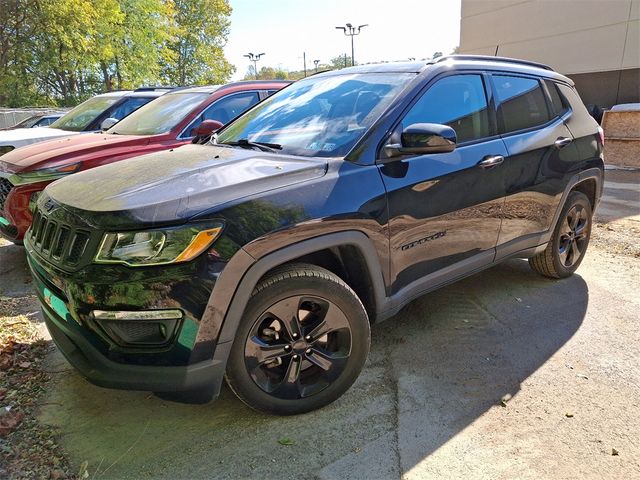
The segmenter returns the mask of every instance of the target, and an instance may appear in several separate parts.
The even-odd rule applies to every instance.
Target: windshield
[[[49,127],[72,131],[82,131],[94,120],[108,108],[123,97],[118,96],[98,96],[90,99],[82,103],[54,122]]]
[[[283,152],[303,156],[344,156],[389,105],[399,92],[416,75],[394,73],[378,74],[356,74],[315,77],[297,82],[266,100],[232,123],[217,136],[217,143],[254,142],[281,146]]]
[[[108,133],[126,135],[153,135],[167,132],[171,130],[176,126],[191,112],[210,95],[207,93],[170,93],[162,96],[149,103],[122,120],[108,131]]]
[[[30,128],[38,122],[38,120],[42,117],[38,116],[32,116],[16,124],[13,128]]]

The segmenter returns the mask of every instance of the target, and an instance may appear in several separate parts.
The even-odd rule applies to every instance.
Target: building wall
[[[460,53],[507,56],[542,62],[573,79],[585,102],[607,107],[617,103],[640,102],[640,0],[462,0]]]

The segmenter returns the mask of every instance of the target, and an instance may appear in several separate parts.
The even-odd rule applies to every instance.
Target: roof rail
[[[140,87],[135,89],[134,91],[137,92],[151,91],[162,90],[171,90],[179,87],[169,86],[143,86],[145,87]]]
[[[434,64],[451,59],[456,60],[473,60],[495,62],[510,63],[533,66],[547,70],[553,71],[553,68],[545,64],[531,61],[506,57],[494,56],[478,55],[457,54],[453,55],[450,55],[439,57],[428,62],[428,64]]]

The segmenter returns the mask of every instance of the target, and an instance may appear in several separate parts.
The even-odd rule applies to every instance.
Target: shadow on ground
[[[570,339],[583,322],[589,298],[587,286],[579,274],[562,281],[550,281],[533,274],[524,261],[514,260],[416,300],[394,318],[373,327],[370,361],[354,387],[334,404],[319,411],[295,417],[277,418],[253,412],[224,389],[220,399],[210,405],[187,405],[168,402],[148,393],[105,390],[89,384],[71,370],[58,353],[49,362],[56,379],[42,408],[41,420],[62,429],[62,442],[76,467],[86,460],[91,478],[313,478],[399,478],[491,408],[500,408],[501,397],[517,394],[522,382]],[[282,445],[277,441],[288,437],[294,445]]]

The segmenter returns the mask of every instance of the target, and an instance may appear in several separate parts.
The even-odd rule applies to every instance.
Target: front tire
[[[271,414],[286,415],[299,414],[323,407],[340,397],[356,380],[366,361],[370,343],[370,328],[367,313],[354,291],[336,275],[325,269],[307,264],[291,264],[280,268],[256,286],[239,325],[229,358],[226,375],[228,385],[243,402],[254,409]]]
[[[584,258],[590,238],[593,214],[590,201],[582,192],[572,191],[569,195],[560,215],[551,239],[544,251],[529,259],[529,264],[533,270],[542,275],[552,278],[565,278],[573,274]]]

